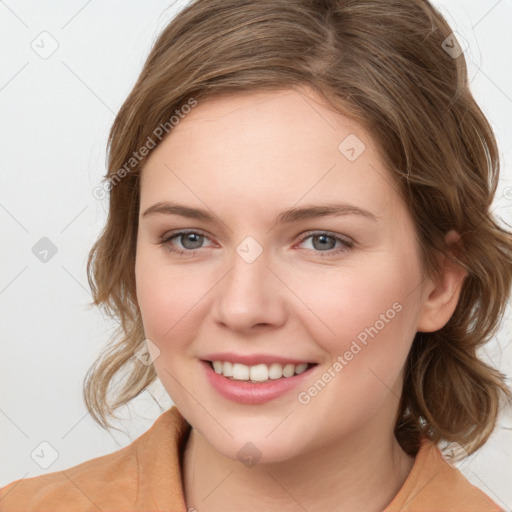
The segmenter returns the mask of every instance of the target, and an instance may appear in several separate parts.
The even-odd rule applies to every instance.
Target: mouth
[[[216,358],[211,360],[199,360],[205,371],[207,381],[220,396],[229,400],[243,404],[253,405],[262,404],[288,394],[293,389],[310,377],[318,363],[295,362],[255,362],[251,365],[230,361],[224,361]]]
[[[290,363],[284,364],[276,362],[270,363],[260,363],[253,365],[248,365],[241,363],[234,363],[230,361],[225,361],[216,360],[212,361],[206,361],[215,373],[231,380],[252,383],[252,384],[263,383],[273,380],[283,379],[287,379],[306,372],[318,363],[300,363],[296,364]]]

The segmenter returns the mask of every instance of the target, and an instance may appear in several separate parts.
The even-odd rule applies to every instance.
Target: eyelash
[[[317,251],[312,249],[318,256],[322,258],[335,256],[348,251],[354,246],[354,242],[328,232],[322,231],[316,231],[318,232],[309,233],[300,239],[299,244],[312,237],[323,235],[342,243],[342,247],[336,249],[332,249],[328,251]],[[191,230],[187,230],[183,231],[179,231],[166,236],[162,236],[159,241],[158,244],[164,247],[171,252],[183,256],[186,254],[192,254],[202,248],[196,249],[184,250],[173,247],[170,243],[174,238],[190,234],[195,234],[208,238],[207,236],[199,231]]]

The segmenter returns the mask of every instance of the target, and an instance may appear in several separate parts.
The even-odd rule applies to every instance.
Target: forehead
[[[349,202],[374,211],[378,216],[385,210],[395,210],[399,199],[397,188],[390,174],[384,167],[373,140],[359,124],[327,108],[322,98],[309,90],[285,90],[276,92],[259,92],[239,94],[200,102],[174,126],[169,136],[152,152],[142,171],[141,209],[159,200],[182,198],[188,199],[199,207],[199,197],[209,205],[238,207],[240,212],[252,206],[260,208],[262,204],[288,207],[298,203]]]

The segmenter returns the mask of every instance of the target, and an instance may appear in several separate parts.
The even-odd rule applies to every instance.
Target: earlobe
[[[425,295],[418,320],[417,331],[422,332],[434,332],[444,327],[453,314],[458,302],[464,280],[467,275],[467,270],[454,260],[454,255],[460,258],[462,250],[462,243],[460,235],[455,231],[452,230],[446,235],[445,240],[450,249],[448,253],[440,257],[440,270],[439,277],[435,282],[431,279],[427,279],[427,286],[424,287]]]

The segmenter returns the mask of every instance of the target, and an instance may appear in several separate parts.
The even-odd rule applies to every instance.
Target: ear
[[[434,332],[444,327],[453,314],[458,302],[464,279],[467,275],[467,271],[453,259],[453,255],[460,256],[462,243],[460,235],[453,230],[446,234],[445,240],[449,248],[448,254],[440,256],[440,277],[434,282],[431,278],[427,279],[423,290],[424,294],[423,303],[420,309],[418,320],[417,331],[422,332]]]

